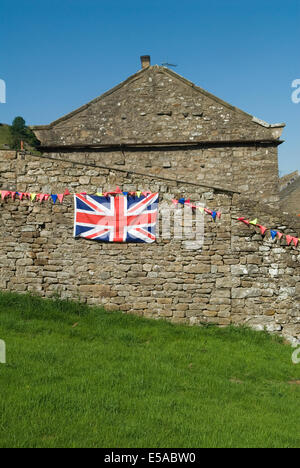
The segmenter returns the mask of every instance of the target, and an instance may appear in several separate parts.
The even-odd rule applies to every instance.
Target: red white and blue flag
[[[137,197],[126,195],[112,197],[112,196],[107,197],[90,195],[75,194],[74,198],[75,208],[74,231],[74,236],[94,240],[105,242],[145,242],[150,243],[156,240],[155,234],[158,209],[158,193]]]

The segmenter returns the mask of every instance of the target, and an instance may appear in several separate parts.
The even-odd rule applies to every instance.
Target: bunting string
[[[54,205],[58,199],[61,204],[66,196],[75,194],[70,193],[67,188],[64,193],[55,194],[35,193],[15,191],[2,190],[0,191],[1,197],[1,201],[11,197],[14,201],[18,198],[21,200],[27,199],[33,201],[39,201],[40,203],[44,201],[52,200]],[[143,196],[151,195],[153,193],[150,191],[135,191],[123,192],[118,186],[114,191],[98,192],[95,194],[98,196],[102,196],[106,197],[120,195],[131,196],[140,198],[143,194]],[[87,195],[87,192],[80,192],[81,195]]]
[[[293,245],[296,247],[298,247],[300,240],[298,237],[296,237],[289,235],[284,234],[281,232],[277,230],[270,228],[268,228],[258,223],[258,219],[255,219],[251,221],[250,220],[245,218],[246,217],[241,217],[236,219],[238,220],[236,221],[243,223],[248,226],[250,227],[251,225],[259,228],[262,236],[265,237],[266,234],[269,230],[272,240],[279,239],[280,241],[283,237],[285,239],[288,246]]]
[[[293,236],[284,234],[276,229],[268,228],[260,224],[259,223],[257,218],[252,220],[247,219],[244,217],[237,218],[233,218],[237,221],[243,223],[249,227],[252,226],[259,228],[262,236],[265,237],[269,230],[272,240],[276,240],[276,239],[280,240],[283,238],[285,239],[288,246],[293,245],[297,248],[300,243],[300,238]],[[180,200],[174,199],[172,201],[175,206],[179,205],[179,204],[187,206],[194,210],[199,209],[202,213],[204,212],[208,214],[215,220],[221,218],[221,212],[211,210],[207,208],[204,208],[191,203],[190,199],[186,200],[183,198],[178,199]]]
[[[208,214],[215,220],[216,220],[216,218],[220,219],[221,217],[221,212],[211,210],[202,206],[198,206],[192,203],[190,199],[186,200],[183,198],[178,199],[180,200],[174,199],[173,198],[172,203],[176,206],[179,204],[184,205],[189,207],[193,210],[200,210],[200,212]]]
[[[15,201],[16,199],[23,200],[25,199],[41,203],[45,201],[52,200],[54,205],[58,200],[61,204],[66,196],[74,195],[67,189],[62,193],[55,194],[41,193],[36,193],[4,190],[0,190],[1,198],[2,201],[9,198]],[[257,218],[250,220],[244,217],[234,218],[234,219],[241,223],[242,223],[249,227],[253,226],[259,228],[261,234],[264,238],[269,230],[272,241],[273,240],[280,240],[285,239],[288,246],[293,245],[297,248],[300,244],[300,238],[282,233],[278,230],[264,226],[259,223]],[[214,221],[221,218],[222,214],[220,211],[214,210],[200,206],[195,205],[190,199],[181,198],[179,199],[173,199],[172,203],[176,206],[182,205],[190,207],[193,211],[199,209],[201,213],[205,213],[211,216]],[[141,190],[125,192],[120,189],[120,187],[116,187],[115,191],[97,192],[96,195],[106,197],[122,195],[129,196],[138,197],[150,195],[152,191],[139,191]],[[80,195],[87,195],[87,192],[80,192]]]

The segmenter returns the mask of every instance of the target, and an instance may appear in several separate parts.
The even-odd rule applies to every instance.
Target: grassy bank
[[[244,329],[228,328],[224,329],[175,326],[165,322],[147,320],[118,313],[111,313],[79,304],[12,294],[0,294],[0,338],[7,342],[7,365],[0,364],[0,447],[261,447],[300,447],[300,386],[289,383],[300,378],[300,365],[293,365],[291,361],[292,348],[267,335]]]
[[[8,145],[9,147],[10,141],[10,128],[9,126],[4,124],[0,124],[0,149],[4,149],[4,145]]]

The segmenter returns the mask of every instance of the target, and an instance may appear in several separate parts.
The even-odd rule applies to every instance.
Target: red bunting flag
[[[64,193],[65,196],[70,195],[71,195],[71,194],[67,188]]]
[[[293,239],[292,240],[296,248],[298,246],[299,242],[299,238],[293,237]]]
[[[286,240],[288,245],[290,245],[293,239],[293,237],[289,235],[286,235]]]
[[[267,228],[261,225],[258,225],[258,226],[260,229],[262,235],[264,236],[267,230]]]
[[[57,196],[61,204],[63,202],[64,194],[57,194]]]
[[[250,225],[250,221],[245,219],[244,217],[240,217],[242,218],[238,218],[239,223],[240,222],[244,222],[243,223],[249,226]]]
[[[3,191],[2,190],[1,195],[2,200],[3,200],[10,195],[11,192],[9,191]]]

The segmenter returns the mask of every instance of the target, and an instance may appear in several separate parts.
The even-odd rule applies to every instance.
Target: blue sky
[[[279,148],[280,172],[283,174],[300,168],[299,158],[300,154],[300,104],[294,104],[291,99],[293,80],[300,79],[300,0],[250,0],[124,0],[1,0],[0,11],[0,39],[1,43],[0,78],[5,80],[7,88],[7,103],[0,105],[0,122],[10,123],[15,116],[22,115],[28,124],[46,124],[73,110],[101,94],[140,69],[139,55],[150,54],[152,64],[172,63],[177,64],[175,71],[212,93],[238,107],[270,123],[286,122],[287,126],[282,137],[287,141]]]

